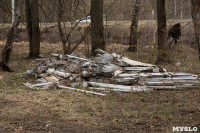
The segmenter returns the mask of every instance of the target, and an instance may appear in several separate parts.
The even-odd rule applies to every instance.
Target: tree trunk
[[[32,23],[31,19],[32,19],[31,7],[30,0],[25,0],[26,14],[26,20],[27,28],[26,26],[28,35],[29,43],[29,58],[31,56],[33,47],[32,42]]]
[[[137,36],[138,32],[137,34],[138,25],[138,21],[139,13],[140,1],[142,0],[135,0],[134,7],[132,15],[132,19],[130,31],[130,39],[128,51],[134,52],[137,51],[137,44],[138,46],[137,38],[138,40]]]
[[[169,57],[168,52],[169,52],[167,44],[167,40],[166,27],[166,21],[165,4],[165,0],[157,0],[157,21],[158,25],[157,29],[158,37],[158,48],[157,59],[156,63],[160,63],[169,61]]]
[[[15,0],[11,0],[12,8],[12,23],[14,23],[15,11]]]
[[[31,25],[32,23],[31,30],[32,32],[31,36],[32,34],[31,38],[28,39],[31,40],[30,46],[30,50],[29,57],[34,58],[39,56],[40,52],[40,35],[39,20],[39,9],[38,0],[31,0]]]
[[[11,68],[10,70],[8,66],[7,68],[7,66],[9,62],[12,49],[12,46],[14,41],[15,33],[19,24],[21,17],[21,13],[23,2],[23,0],[18,0],[16,11],[14,21],[12,24],[12,26],[7,36],[7,39],[6,44],[2,52],[2,56],[0,64],[0,67],[5,71],[12,71]]]
[[[69,50],[68,52],[67,47],[66,45],[67,41],[64,33],[62,29],[62,21],[63,7],[63,1],[62,0],[58,0],[58,28],[60,35],[63,47],[64,54],[68,54]]]
[[[82,42],[90,31],[90,25],[86,28],[85,33],[82,37],[80,41],[72,47],[70,40],[71,35],[76,27],[78,26],[79,22],[75,23],[74,25],[72,21],[71,22],[71,28],[68,34],[65,34],[62,27],[62,20],[65,8],[64,5],[65,0],[58,0],[57,14],[57,18],[58,28],[62,43],[63,47],[64,54],[71,54]],[[73,10],[75,9],[72,9],[72,12],[74,12]],[[66,28],[65,25],[64,28]],[[72,15],[71,17],[73,18]]]
[[[91,0],[91,9],[90,13],[91,17],[91,35],[92,49],[92,53],[93,57],[95,54],[96,56],[95,49],[99,48],[103,50],[105,50],[104,34],[103,19],[103,0]]]
[[[191,10],[193,22],[195,31],[196,40],[198,45],[199,58],[200,60],[200,0],[191,0],[191,4],[192,12]]]

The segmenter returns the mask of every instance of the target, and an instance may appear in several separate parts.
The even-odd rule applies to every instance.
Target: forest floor
[[[19,42],[14,44],[10,66],[10,67],[16,71],[12,73],[0,72],[0,132],[43,132],[142,132],[140,133],[151,132],[172,132],[172,127],[181,126],[200,126],[200,88],[172,91],[167,90],[159,91],[155,91],[148,93],[112,93],[104,97],[96,96],[78,92],[63,89],[61,90],[56,90],[40,91],[28,89],[22,84],[28,82],[32,83],[36,80],[23,73],[28,69],[33,67],[39,63],[32,59],[28,59],[28,42]],[[200,75],[200,66],[196,48],[184,45],[185,44],[179,44],[179,46],[174,46],[171,55],[171,63],[162,65],[162,67],[167,69],[169,71],[181,71],[194,73]],[[128,56],[133,59],[137,59],[140,61],[145,62],[154,63],[155,59],[155,52],[153,46],[144,46],[139,49],[138,54],[125,52],[128,46],[115,44],[110,44],[107,48],[107,52],[114,52]],[[49,56],[51,52],[58,53],[62,53],[61,44],[50,44],[42,43],[41,50],[41,55]],[[76,52],[84,54],[84,45],[81,45]],[[176,62],[181,62],[180,68],[176,68]],[[5,42],[0,42],[0,50],[2,49]]]

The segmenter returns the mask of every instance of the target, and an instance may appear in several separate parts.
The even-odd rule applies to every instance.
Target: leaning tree
[[[13,44],[15,35],[16,33],[17,28],[19,24],[21,17],[21,13],[23,5],[23,0],[18,0],[17,7],[16,6],[16,11],[13,23],[12,24],[11,28],[8,33],[7,38],[6,44],[2,52],[2,55],[0,63],[0,68],[4,71],[12,71],[8,66],[8,65],[10,58]]]

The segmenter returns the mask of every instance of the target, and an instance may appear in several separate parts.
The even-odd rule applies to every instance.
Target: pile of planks
[[[51,57],[38,59],[41,62],[37,67],[27,71],[28,74],[33,75],[38,79],[36,84],[32,85],[29,83],[23,84],[30,88],[40,87],[40,89],[48,89],[57,87],[60,88],[73,89],[79,91],[83,91],[89,93],[100,95],[106,95],[101,93],[90,91],[93,90],[108,92],[112,91],[125,92],[130,92],[151,91],[154,89],[171,89],[194,88],[198,88],[200,84],[198,76],[193,74],[180,72],[178,73],[168,72],[164,69],[152,64],[144,63],[132,60],[126,57],[116,54],[117,53],[110,54],[98,48],[96,51],[97,54],[94,58],[88,59],[84,57],[75,55],[74,54],[70,55],[51,54]],[[77,87],[82,88],[87,87],[88,90],[76,89]]]

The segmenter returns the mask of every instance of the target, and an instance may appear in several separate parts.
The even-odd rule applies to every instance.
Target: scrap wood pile
[[[187,73],[177,73],[167,72],[163,69],[155,65],[140,62],[132,60],[126,57],[116,54],[117,53],[110,54],[100,49],[97,49],[96,52],[97,53],[96,57],[89,59],[83,57],[72,55],[51,54],[51,57],[37,59],[41,61],[41,62],[37,67],[27,71],[27,73],[36,77],[38,83],[36,84],[25,83],[25,85],[30,88],[46,89],[55,88],[64,88],[69,89],[100,95],[106,95],[98,92],[101,91],[108,92],[112,91],[125,92],[130,92],[151,91],[154,89],[172,89],[193,88],[197,88],[200,84],[198,76],[193,74]],[[80,89],[76,88],[86,88],[90,90]],[[95,93],[93,90],[99,91]]]

